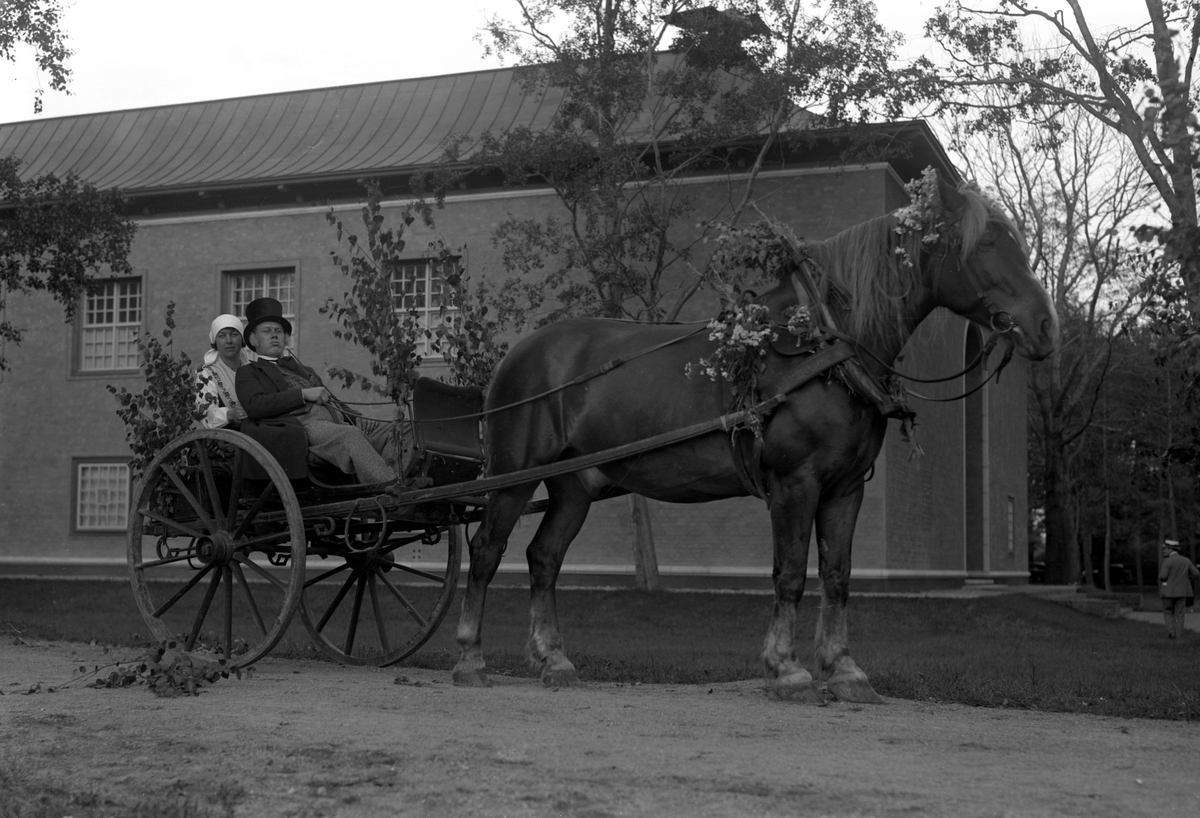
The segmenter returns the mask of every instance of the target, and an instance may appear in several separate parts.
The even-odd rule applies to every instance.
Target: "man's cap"
[[[1165,539],[1164,542],[1164,547],[1173,549],[1177,549],[1179,545],[1179,541],[1171,539]]]

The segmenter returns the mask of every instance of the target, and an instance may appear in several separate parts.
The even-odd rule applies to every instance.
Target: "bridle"
[[[976,296],[976,303],[982,304],[988,313],[988,324],[993,333],[1007,335],[1017,327],[1010,313],[997,308],[981,273],[969,257],[962,259],[960,266]],[[935,302],[942,304],[940,295],[941,279],[948,259],[952,250],[961,258],[962,236],[957,224],[961,219],[961,215],[953,221],[944,224],[945,227],[954,229],[955,240],[946,243],[942,261],[934,265],[932,285],[932,294]]]
[[[987,358],[1003,336],[1008,345],[1001,360],[994,371],[985,374],[976,385],[962,394],[947,398],[928,397],[905,387],[905,393],[921,400],[932,402],[950,402],[965,399],[981,389],[993,378],[998,382],[1000,373],[1011,361],[1016,345],[1008,336],[1017,327],[1009,312],[997,308],[981,273],[969,259],[963,259],[960,265],[976,295],[976,302],[986,309],[991,333],[975,358],[960,371],[950,375],[934,378],[920,378],[902,373],[854,337],[839,330],[827,304],[818,296],[818,289],[805,264],[812,264],[811,258],[806,256],[800,259],[799,269],[791,275],[793,288],[802,303],[807,302],[817,307],[818,319],[817,333],[847,342],[853,347],[859,357],[868,356],[885,371],[904,380],[920,383],[939,383],[954,380],[967,374],[977,367],[985,367]],[[962,259],[962,236],[957,224],[962,219],[961,214],[952,221],[943,222],[939,227],[953,231],[953,239],[944,243],[940,260],[934,260],[932,294],[935,302],[941,304],[941,279],[951,252]]]

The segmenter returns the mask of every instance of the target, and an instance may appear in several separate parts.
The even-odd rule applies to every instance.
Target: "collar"
[[[274,363],[278,363],[281,359],[293,357],[288,349],[285,349],[282,355],[278,357],[272,357],[261,354],[251,353],[254,354],[256,359]]]

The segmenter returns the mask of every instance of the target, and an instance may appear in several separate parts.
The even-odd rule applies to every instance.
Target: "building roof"
[[[441,156],[441,142],[451,134],[478,135],[486,131],[501,132],[517,125],[547,127],[562,98],[551,91],[540,98],[524,95],[512,68],[468,73],[282,93],[0,124],[0,155],[16,155],[23,160],[22,176],[74,173],[102,189],[118,188],[130,194],[146,191],[165,192],[366,175],[431,164]]]
[[[390,179],[389,193],[408,192],[406,177],[417,169],[434,165],[443,155],[444,140],[451,134],[471,138],[524,126],[537,130],[548,127],[562,102],[562,93],[552,87],[539,94],[527,94],[518,79],[519,67],[344,86],[0,124],[0,156],[14,155],[23,161],[21,174],[26,178],[52,173],[61,176],[71,172],[101,189],[120,189],[131,210],[147,215],[211,209],[274,206],[362,197],[360,178]],[[929,163],[957,175],[937,140],[923,121],[868,126],[878,140],[904,148],[887,159],[903,178],[913,178]],[[786,163],[838,165],[845,161],[846,129],[831,129]],[[659,118],[669,115],[670,104],[656,96],[630,128],[629,137],[649,139]]]

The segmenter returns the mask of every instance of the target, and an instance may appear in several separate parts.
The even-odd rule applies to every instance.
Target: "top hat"
[[[246,314],[247,322],[243,334],[248,335],[260,324],[266,321],[275,321],[281,325],[285,333],[291,335],[292,327],[290,323],[283,315],[282,305],[278,300],[268,297],[263,297],[252,300],[246,307]]]

